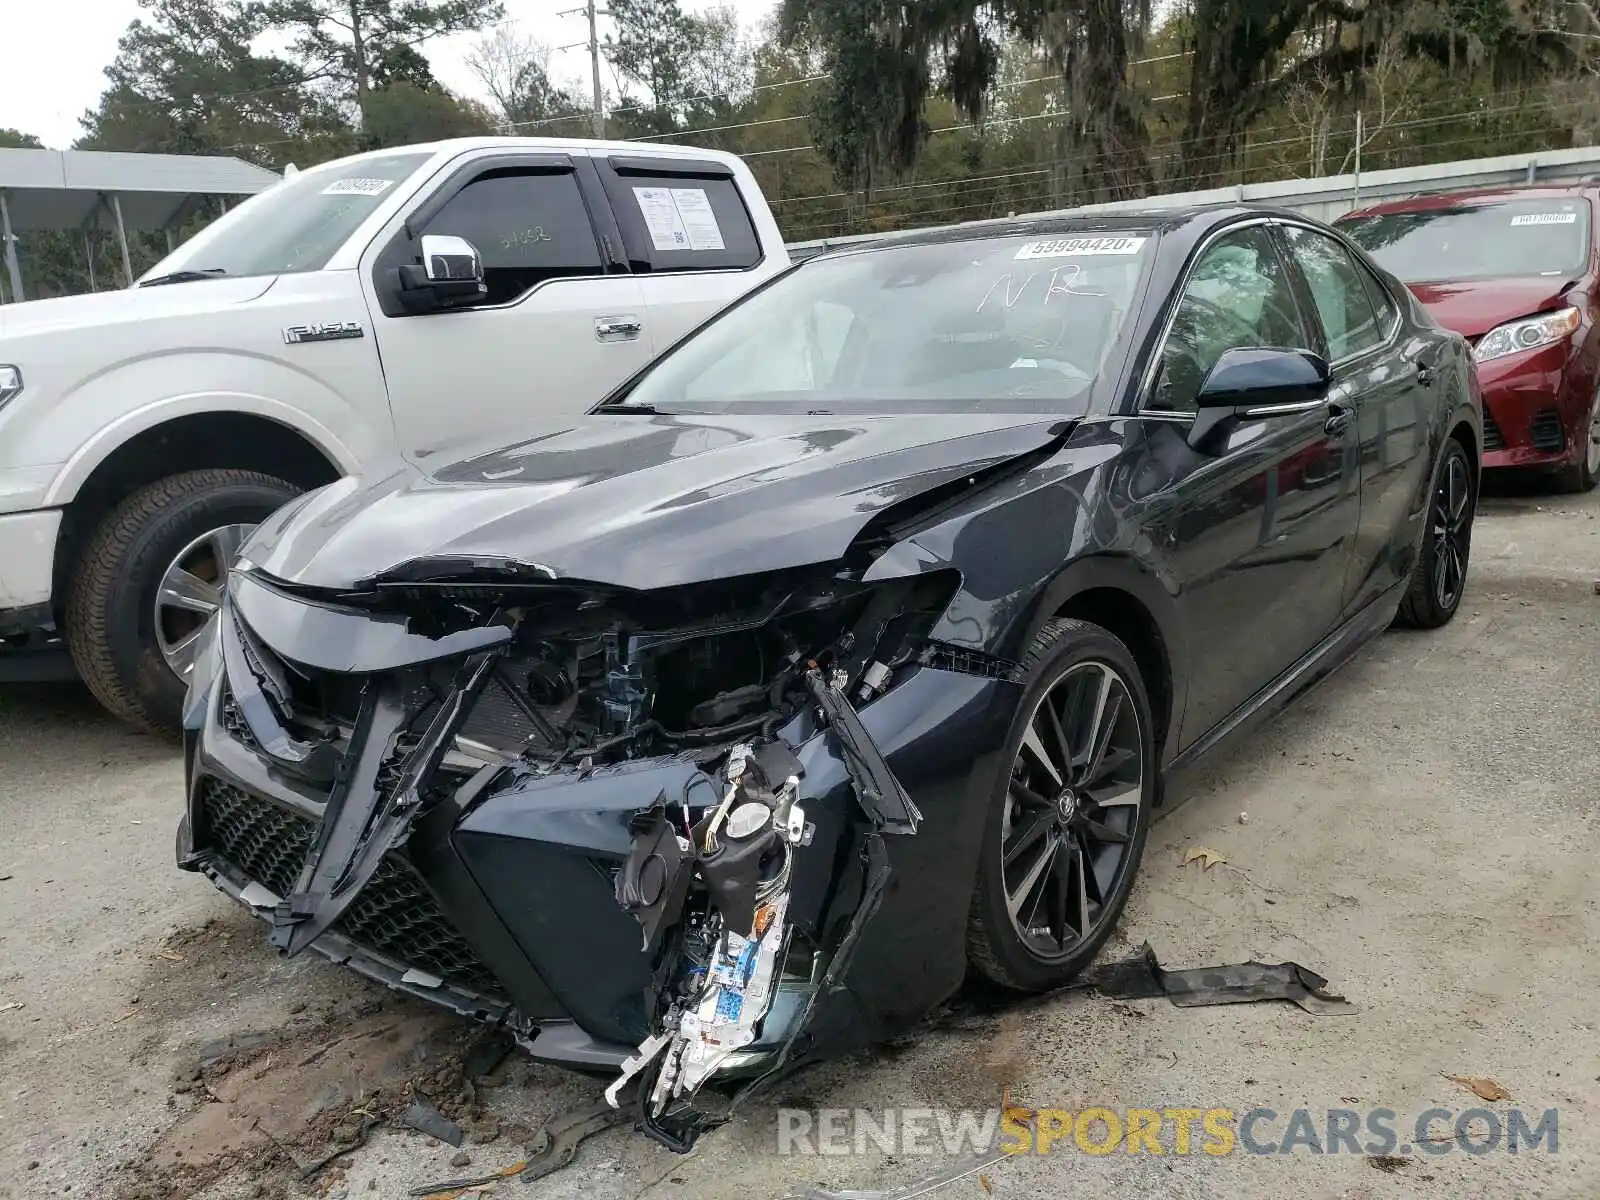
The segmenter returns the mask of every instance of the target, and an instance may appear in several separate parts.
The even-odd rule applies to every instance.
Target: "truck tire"
[[[153,733],[177,736],[187,684],[187,667],[181,667],[186,636],[199,631],[244,535],[300,492],[291,483],[264,474],[231,469],[186,472],[159,480],[123,500],[93,532],[73,568],[66,604],[66,639],[79,674],[100,703],[120,720]],[[173,584],[158,605],[164,580]]]

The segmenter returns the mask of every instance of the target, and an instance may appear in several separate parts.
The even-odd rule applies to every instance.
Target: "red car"
[[[1484,400],[1484,468],[1531,467],[1555,470],[1566,490],[1589,491],[1600,477],[1600,256],[1596,246],[1595,212],[1600,186],[1575,185],[1522,187],[1413,198],[1372,207],[1341,217],[1336,226],[1386,269],[1406,283],[1440,325],[1464,335],[1472,345]]]

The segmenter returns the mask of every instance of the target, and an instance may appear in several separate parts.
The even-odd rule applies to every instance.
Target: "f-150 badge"
[[[359,338],[364,336],[364,328],[358,322],[332,322],[286,327],[283,331],[285,343],[292,344]]]

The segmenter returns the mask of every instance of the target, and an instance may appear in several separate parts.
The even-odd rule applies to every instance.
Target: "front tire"
[[[1577,448],[1575,460],[1556,474],[1561,491],[1571,493],[1584,493],[1593,490],[1600,478],[1600,393],[1596,394],[1583,431],[1583,440]]]
[[[1144,682],[1128,647],[1103,627],[1077,620],[1056,620],[1044,625],[1022,660],[1024,690],[993,787],[976,886],[969,915],[967,946],[970,963],[993,983],[1020,991],[1043,991],[1066,984],[1093,960],[1123,912],[1141,858],[1157,791],[1153,718]]]
[[[1413,628],[1434,629],[1447,624],[1458,610],[1465,588],[1476,499],[1472,469],[1466,448],[1453,436],[1447,440],[1435,472],[1421,548],[1408,589],[1399,607],[1398,624]]]
[[[267,516],[299,493],[291,483],[267,475],[239,470],[203,470],[163,478],[128,497],[97,526],[74,567],[66,604],[66,639],[80,676],[103,706],[121,720],[152,733],[177,734],[192,655],[201,628],[219,603],[226,572],[243,539]]]

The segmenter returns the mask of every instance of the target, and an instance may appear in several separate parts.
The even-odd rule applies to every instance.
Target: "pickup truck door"
[[[749,174],[737,174],[734,165],[722,161],[625,151],[594,155],[591,161],[617,223],[621,245],[641,289],[649,316],[655,354],[660,354],[716,312],[788,265],[786,257],[763,249],[780,245],[780,235]]]
[[[652,348],[639,284],[611,249],[616,237],[610,214],[585,160],[564,154],[498,154],[474,158],[451,175],[373,245],[362,269],[399,448],[407,457],[423,462],[446,446],[512,440],[540,417],[581,414],[649,360]],[[479,252],[489,293],[478,303],[445,311],[407,312],[399,302],[399,266],[420,261],[418,246],[426,233],[463,237]]]

